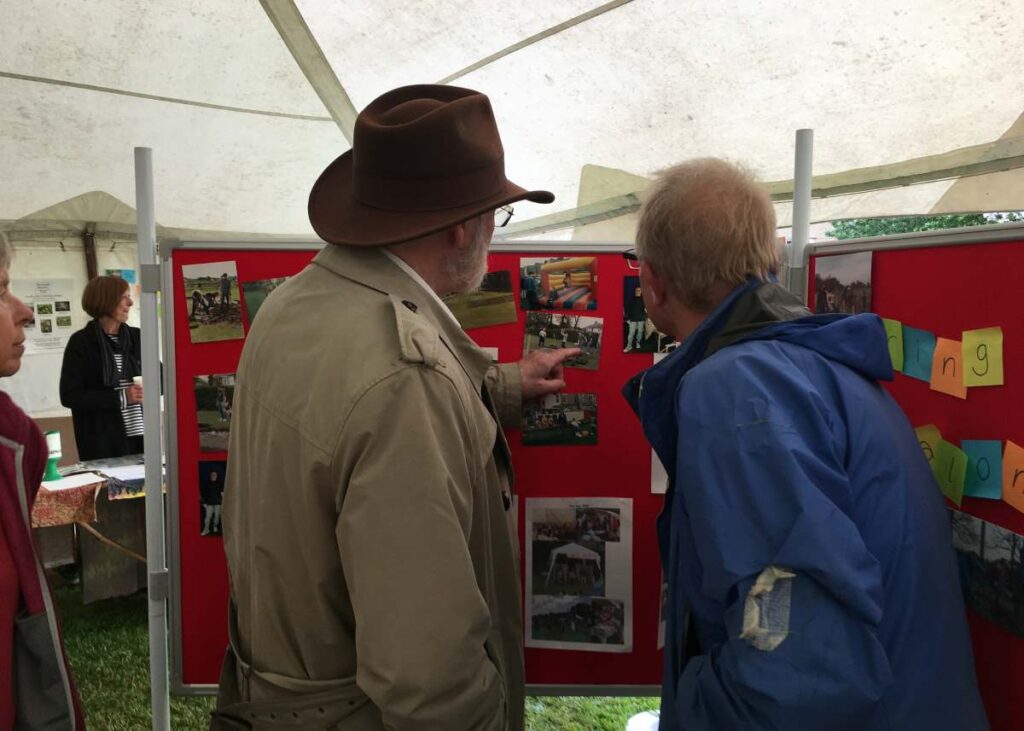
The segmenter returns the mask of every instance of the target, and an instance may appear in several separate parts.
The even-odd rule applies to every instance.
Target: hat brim
[[[340,156],[327,167],[313,186],[308,203],[308,215],[315,232],[324,240],[331,243],[354,246],[381,246],[400,243],[432,234],[502,206],[522,200],[545,204],[553,202],[554,196],[550,191],[536,190],[529,191],[507,180],[505,188],[496,194],[460,207],[429,211],[395,211],[371,207],[357,201],[353,195],[352,154],[351,149]]]

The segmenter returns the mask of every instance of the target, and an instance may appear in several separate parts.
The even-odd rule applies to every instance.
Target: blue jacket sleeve
[[[790,363],[786,369],[756,356],[722,357],[724,368],[703,369],[687,379],[677,401],[679,424],[676,494],[695,544],[701,585],[695,589],[712,606],[724,607],[724,639],[687,662],[676,682],[673,712],[685,730],[744,729],[815,729],[819,731],[869,728],[892,677],[888,660],[876,634],[883,612],[882,571],[848,514],[852,498],[844,466],[846,427],[827,401]]]

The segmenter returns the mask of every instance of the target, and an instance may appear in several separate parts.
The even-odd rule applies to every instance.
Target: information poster
[[[53,352],[63,352],[69,337],[74,331],[71,309],[71,303],[73,299],[74,281],[70,279],[23,279],[12,281],[12,289],[16,296],[33,310],[34,321],[25,327],[26,345],[26,355]]]
[[[632,651],[632,500],[624,498],[528,498],[526,502],[527,574],[526,647],[627,653]]]

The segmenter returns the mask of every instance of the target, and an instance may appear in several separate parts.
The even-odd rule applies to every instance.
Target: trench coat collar
[[[312,263],[337,275],[400,300],[411,312],[425,317],[439,334],[441,340],[458,361],[478,392],[482,391],[485,375],[491,364],[491,360],[453,320],[450,313],[442,310],[443,305],[411,277],[393,262],[377,247],[353,247],[337,245],[323,247]]]

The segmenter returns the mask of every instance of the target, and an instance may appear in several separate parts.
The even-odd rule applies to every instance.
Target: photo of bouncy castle
[[[584,311],[597,309],[597,258],[592,257],[525,258],[521,259],[520,301],[523,310],[534,310],[547,309]]]

